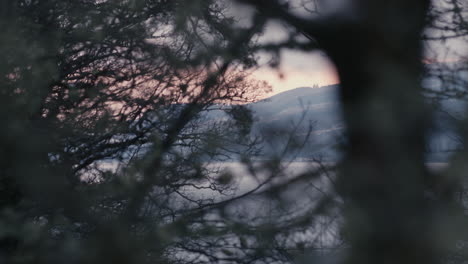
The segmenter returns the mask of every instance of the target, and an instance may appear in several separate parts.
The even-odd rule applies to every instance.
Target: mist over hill
[[[338,97],[338,85],[330,85],[317,88],[302,87],[283,92],[257,102],[248,105],[254,114],[255,122],[252,133],[267,133],[272,130],[279,131],[278,137],[269,137],[271,142],[265,142],[265,154],[282,151],[288,139],[286,134],[293,131],[299,139],[305,136],[310,130],[310,136],[304,144],[304,149],[295,155],[294,158],[309,159],[319,157],[326,160],[336,160],[339,156],[339,146],[345,142],[343,136],[344,128],[340,112],[340,105]],[[445,162],[459,145],[459,140],[456,134],[456,129],[452,124],[450,115],[456,114],[460,102],[456,102],[452,100],[442,104],[440,109],[436,109],[434,126],[427,147],[427,161]]]
[[[279,155],[286,159],[307,160],[319,158],[323,160],[335,161],[340,158],[340,146],[345,145],[344,124],[341,118],[341,110],[338,95],[338,85],[329,85],[316,88],[308,87],[301,87],[283,92],[253,103],[247,104],[246,107],[252,111],[254,122],[251,133],[252,137],[259,136],[266,140],[261,143],[263,150],[260,158]],[[434,109],[434,122],[427,145],[427,162],[446,162],[453,152],[459,148],[461,143],[454,121],[454,117],[458,116],[466,106],[465,101],[452,99],[443,101]],[[210,120],[219,120],[226,117],[225,111],[217,108],[204,114]],[[287,144],[291,144],[291,137],[296,145],[302,145],[302,150],[287,154],[282,154]]]
[[[290,156],[301,159],[319,158],[326,159],[335,159],[338,157],[336,147],[341,141],[341,136],[343,129],[343,125],[340,116],[340,107],[337,95],[338,85],[331,85],[318,88],[302,87],[284,92],[254,103],[250,104],[249,107],[254,114],[256,122],[254,128],[254,133],[268,133],[275,130],[279,135],[276,137],[269,135],[270,142],[265,143],[265,152],[269,154],[282,151],[290,138],[288,137],[291,133],[300,145],[302,142],[304,145],[301,151]],[[307,140],[304,139],[308,136]]]
[[[339,102],[337,96],[338,85],[331,85],[318,88],[302,87],[287,91],[273,96],[250,105],[251,109],[257,114],[260,123],[266,124],[267,123],[273,124],[274,123],[283,125],[284,123],[297,122],[302,119],[315,122],[316,129],[329,129],[335,127],[341,127],[341,121],[339,115]],[[305,118],[301,117],[305,114]]]

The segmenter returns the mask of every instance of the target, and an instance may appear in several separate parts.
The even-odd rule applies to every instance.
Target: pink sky
[[[259,54],[260,59],[259,64],[266,64],[254,73],[254,77],[259,80],[265,80],[273,86],[273,91],[270,95],[280,93],[292,89],[300,87],[311,87],[315,84],[320,86],[334,84],[339,82],[334,66],[324,54],[320,52],[306,52],[282,49],[280,61],[281,61],[280,70],[284,77],[281,79],[278,71],[267,66],[269,55],[263,54]],[[264,44],[268,44],[280,43],[288,39],[290,30],[286,24],[277,20],[270,20],[267,24],[266,29],[260,37],[259,42]],[[236,19],[239,27],[250,26],[252,22],[253,9],[249,6],[236,3],[232,5],[230,11]],[[300,0],[294,0],[295,4],[302,3]]]
[[[316,84],[320,86],[335,84],[339,82],[336,71],[334,66],[324,53],[320,51],[313,51],[306,52],[298,50],[282,49],[280,53],[280,63],[279,71],[271,68],[267,65],[272,55],[263,53],[258,54],[259,58],[259,64],[264,66],[259,69],[254,75],[257,79],[268,81],[273,88],[272,95],[300,87],[311,87]],[[288,39],[289,35],[289,31],[285,26],[285,24],[274,20],[267,23],[266,30],[260,37],[259,42],[265,44],[281,43]],[[280,78],[280,73],[282,73],[283,78]]]
[[[315,84],[321,86],[335,84],[339,82],[334,66],[324,55],[318,52],[305,53],[305,52],[287,50],[282,52],[281,59],[281,64],[278,71],[267,66],[264,66],[254,73],[254,77],[259,80],[264,80],[270,83],[273,87],[273,91],[271,95],[283,92],[292,89],[300,87],[311,87]],[[282,72],[283,78],[279,77]]]

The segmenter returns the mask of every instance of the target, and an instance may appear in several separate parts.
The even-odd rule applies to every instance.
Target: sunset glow
[[[258,70],[252,75],[257,79],[267,81],[272,87],[272,92],[267,96],[269,96],[300,87],[311,87],[316,84],[320,86],[335,84],[339,83],[339,79],[334,66],[323,54],[317,52],[313,53],[309,53],[294,51],[286,51],[282,53],[282,63],[277,70],[265,65]]]
[[[258,71],[254,75],[256,79],[261,80],[265,80],[271,85],[273,89],[270,95],[278,94],[282,92],[300,87],[311,87],[315,84],[322,86],[328,85],[335,84],[339,83],[339,79],[336,73],[333,68],[316,71],[307,72],[305,68],[304,71],[290,70],[278,71],[271,69],[266,68]]]

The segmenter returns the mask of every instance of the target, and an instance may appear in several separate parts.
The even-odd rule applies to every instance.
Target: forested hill
[[[331,85],[318,88],[303,87],[290,90],[249,105],[256,115],[260,124],[277,125],[285,125],[296,124],[300,122],[306,123],[313,122],[313,130],[317,133],[324,130],[336,130],[342,127],[339,112],[339,104],[337,96],[337,85]]]
[[[254,133],[267,129],[275,129],[283,131],[287,130],[291,130],[297,127],[296,132],[298,136],[304,135],[311,127],[311,133],[307,145],[304,150],[300,152],[299,156],[306,159],[318,156],[329,159],[335,159],[337,156],[336,146],[343,141],[342,133],[344,129],[343,123],[340,116],[340,106],[337,93],[338,85],[330,85],[317,88],[306,87],[302,87],[290,90],[251,104],[248,107],[253,111],[256,122],[254,126]],[[447,121],[446,113],[442,112],[436,112],[435,125],[428,148],[428,160],[433,161],[445,161],[449,156],[452,150],[458,147],[458,143],[453,128]],[[281,148],[281,144],[272,142],[266,144],[266,151],[274,151],[275,148]],[[450,102],[444,109],[450,111],[453,107],[454,102]],[[285,139],[285,136],[277,138],[278,140]]]
[[[275,139],[269,135],[270,142],[265,143],[266,152],[281,152],[284,148],[286,143],[291,135],[295,135],[294,139],[300,142],[310,133],[308,140],[306,141],[302,150],[291,155],[295,157],[307,159],[319,156],[328,159],[333,159],[337,158],[335,148],[341,135],[343,126],[339,114],[339,104],[337,96],[337,85],[331,85],[318,88],[302,87],[287,91],[249,105],[254,114],[256,122],[254,129],[255,133],[259,133],[272,130],[276,130],[280,135]]]

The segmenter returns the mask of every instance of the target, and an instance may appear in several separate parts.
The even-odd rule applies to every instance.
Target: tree
[[[436,263],[443,254],[440,250],[453,241],[437,242],[436,230],[443,230],[439,214],[453,208],[456,180],[449,179],[447,184],[445,179],[427,170],[425,163],[425,147],[432,121],[432,114],[425,101],[421,87],[421,79],[425,73],[422,34],[430,25],[443,33],[434,39],[446,39],[466,36],[466,24],[463,17],[464,12],[459,1],[448,1],[431,5],[430,1],[391,1],[384,3],[363,0],[347,2],[320,13],[317,8],[326,4],[322,1],[301,1],[303,9],[310,12],[309,16],[304,16],[303,12],[299,14],[290,1],[259,1],[240,1],[255,6],[258,16],[282,20],[292,28],[290,39],[276,47],[295,47],[307,50],[316,49],[323,50],[335,64],[340,78],[340,96],[346,128],[345,157],[341,165],[337,189],[344,202],[344,213],[345,221],[343,232],[351,247],[346,258],[346,263]],[[463,79],[458,76],[449,80],[458,87],[454,90],[449,88],[446,92],[464,90]],[[458,75],[463,68],[459,68],[448,72]],[[451,220],[443,220],[450,222],[460,218],[452,213]],[[305,41],[296,37],[301,34],[310,41]],[[447,10],[454,18],[447,18]],[[464,60],[460,60],[461,64],[466,64]]]
[[[458,212],[453,202],[454,188],[441,188],[437,177],[424,166],[425,147],[432,115],[421,93],[421,77],[424,73],[421,33],[428,24],[427,15],[439,9],[431,9],[428,1],[391,1],[385,5],[366,0],[353,1],[351,8],[317,14],[317,1],[300,1],[310,17],[299,16],[282,1],[242,1],[257,7],[249,26],[239,26],[228,10],[228,1],[164,1],[159,0],[99,1],[24,0],[2,3],[0,24],[7,29],[0,41],[0,51],[4,60],[0,70],[2,132],[0,136],[0,259],[9,263],[258,263],[292,263],[302,256],[308,261],[307,251],[338,247],[344,242],[351,245],[345,260],[350,263],[387,262],[436,262],[447,240],[437,245],[435,229],[443,230],[440,220],[459,224],[461,216],[443,218],[442,214]],[[293,174],[283,161],[307,142],[312,128],[304,129],[299,123],[255,136],[251,131],[255,116],[242,104],[256,100],[269,86],[251,79],[249,73],[257,67],[255,51],[268,51],[276,54],[284,47],[307,50],[323,49],[336,65],[341,81],[340,92],[346,126],[345,159],[337,168],[317,161],[301,172]],[[279,19],[289,24],[290,38],[283,43],[263,44],[255,41],[269,19]],[[239,158],[252,185],[241,187],[232,173],[215,162]],[[262,140],[279,146],[280,151],[263,160],[254,160]],[[457,23],[456,32],[462,34],[465,22]]]
[[[239,28],[226,11],[226,5],[217,1],[25,1],[3,3],[0,23],[7,29],[0,43],[0,51],[4,60],[0,70],[2,131],[1,135],[0,193],[0,260],[9,263],[173,263],[252,262],[291,261],[294,252],[314,243],[293,235],[311,229],[310,207],[301,211],[299,206],[280,206],[283,199],[270,199],[309,179],[316,180],[322,167],[303,173],[295,181],[283,184],[288,172],[280,160],[297,149],[302,143],[287,131],[277,131],[286,142],[280,154],[260,163],[251,160],[258,151],[260,138],[249,135],[255,117],[242,104],[253,101],[269,89],[268,85],[251,79],[248,74],[255,68],[255,35],[265,22],[260,18],[252,28]],[[246,190],[236,191],[236,181],[231,173],[215,163],[239,157],[247,171],[256,181]],[[247,204],[258,212],[253,214],[240,209]],[[262,204],[268,205],[272,210],[263,210]]]
[[[250,153],[253,143],[239,136],[246,129],[233,126],[234,121],[249,126],[234,115],[230,120],[215,123],[204,119],[201,113],[219,108],[229,109],[225,103],[245,103],[269,88],[265,84],[249,80],[247,70],[253,66],[249,44],[252,35],[248,30],[235,35],[232,19],[223,15],[223,7],[213,1],[200,1],[189,3],[182,1],[18,1],[3,3],[1,24],[6,28],[0,47],[4,59],[1,69],[1,111],[3,126],[1,137],[1,194],[2,234],[0,238],[2,261],[13,263],[59,263],[72,261],[79,263],[134,263],[140,261],[169,261],[167,247],[180,237],[194,235],[188,226],[196,224],[208,208],[217,205],[212,199],[194,199],[187,196],[188,189],[208,189],[221,194],[229,190],[228,178],[219,179],[202,163],[222,159],[227,151]]]

